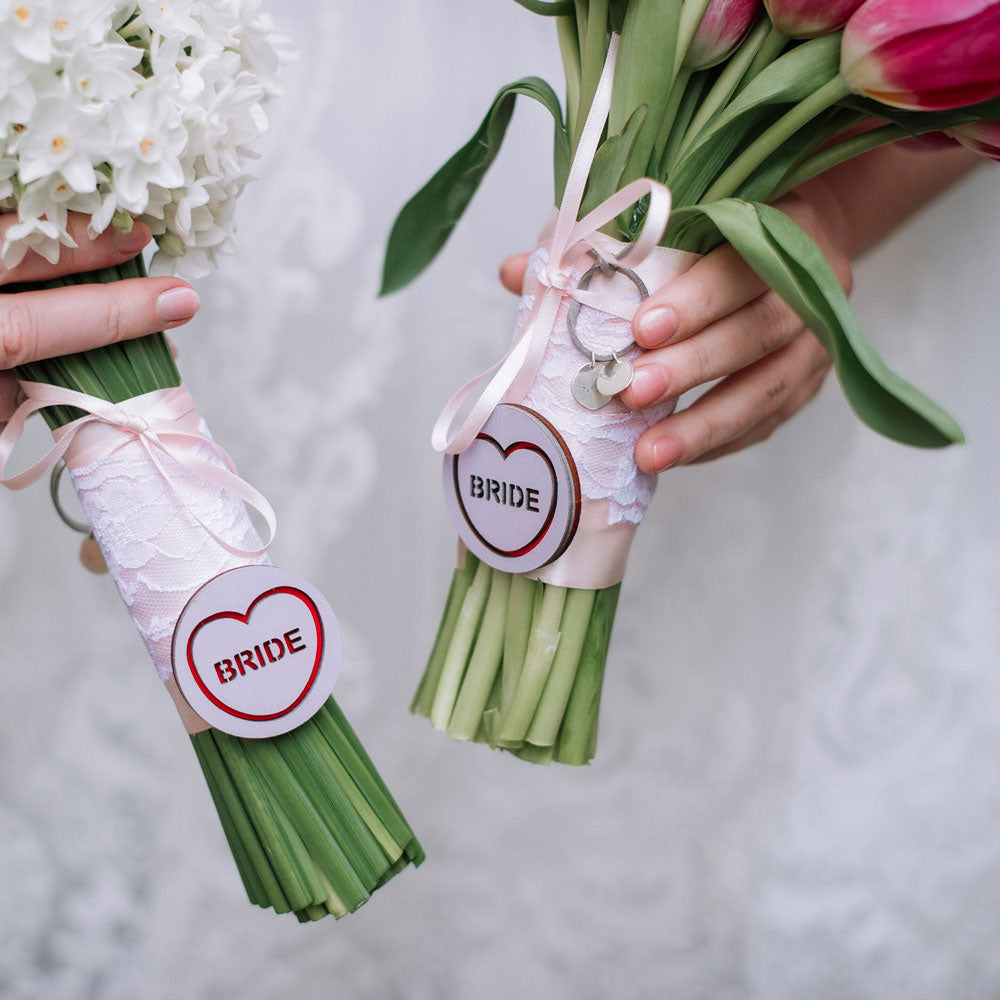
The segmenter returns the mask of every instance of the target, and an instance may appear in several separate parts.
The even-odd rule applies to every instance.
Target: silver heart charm
[[[603,371],[599,373],[595,379],[595,387],[597,391],[606,396],[612,397],[617,395],[623,391],[630,385],[634,375],[633,365],[628,361],[622,361],[614,358],[604,366]]]
[[[604,368],[598,363],[588,363],[579,370],[571,384],[571,391],[574,398],[581,406],[593,411],[599,410],[611,402],[612,397],[599,391],[595,384]]]

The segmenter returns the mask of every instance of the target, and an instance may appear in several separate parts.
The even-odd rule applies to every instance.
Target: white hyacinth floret
[[[235,200],[252,176],[247,169],[253,144],[268,128],[262,102],[277,93],[276,72],[294,53],[253,0],[0,0],[0,213],[18,212],[18,222],[8,229],[0,254],[7,268],[17,265],[30,248],[54,264],[62,246],[75,246],[66,226],[69,210],[91,215],[91,236],[113,224],[127,229],[135,218],[151,227],[158,247],[150,273],[200,277],[210,270],[218,253],[235,250],[233,223]]]

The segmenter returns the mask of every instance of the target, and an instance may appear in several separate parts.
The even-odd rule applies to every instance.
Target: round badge
[[[298,727],[319,710],[333,689],[341,658],[340,630],[335,615],[322,593],[308,582],[273,566],[249,566],[230,570],[210,580],[193,595],[182,612],[174,632],[172,648],[174,679],[190,707],[211,726],[235,736],[254,738],[274,737]]]
[[[575,464],[565,442],[552,425],[539,414],[521,405],[503,404],[498,406],[470,446],[462,454],[445,456],[443,478],[446,502],[460,536],[471,552],[494,568],[516,573],[530,572],[556,560],[569,545],[576,531],[580,512],[580,486]]]

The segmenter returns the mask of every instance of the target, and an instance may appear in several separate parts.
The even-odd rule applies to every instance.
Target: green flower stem
[[[579,112],[582,73],[580,49],[575,16],[561,16],[556,19],[557,36],[564,72],[566,91],[566,129],[569,136],[576,135],[576,125]]]
[[[617,584],[597,592],[573,688],[567,705],[559,735],[554,758],[561,763],[578,766],[585,764],[593,757],[598,714],[607,654],[621,585]]]
[[[787,112],[736,158],[707,191],[702,201],[709,202],[732,196],[755,170],[784,142],[792,136],[797,130],[838,101],[849,95],[850,88],[841,76],[837,75]]]
[[[589,628],[596,592],[592,590],[570,589],[567,595],[560,625],[560,640],[544,690],[525,738],[527,743],[539,746],[553,746],[556,741],[576,676],[581,655]]]
[[[502,745],[523,743],[527,731],[542,695],[560,639],[559,627],[567,594],[567,588],[550,585],[545,585],[538,621],[533,627],[523,669],[509,710],[502,719],[498,734],[498,742]]]
[[[664,156],[664,152],[674,128],[679,109],[689,84],[692,74],[690,69],[682,68],[677,75],[672,86],[669,98],[662,117],[658,133],[655,140],[652,163],[660,165]]]
[[[772,202],[797,186],[840,163],[876,148],[906,138],[912,134],[901,126],[894,124],[888,124],[841,141],[814,154],[789,171],[768,200]]]
[[[581,44],[582,76],[575,127],[572,137],[572,148],[575,153],[585,123],[586,117],[595,95],[607,53],[607,29],[609,0],[589,0],[586,18],[585,37]]]
[[[467,741],[474,739],[482,720],[482,716],[500,666],[503,654],[508,600],[512,576],[508,573],[493,571],[489,595],[476,641],[447,730],[447,735],[453,739]]]
[[[457,569],[453,575],[444,613],[442,617],[429,661],[410,707],[411,712],[425,717],[429,716],[434,696],[459,615],[464,597],[473,578],[479,562],[471,553],[466,552],[463,566]]]
[[[520,575],[513,575],[510,587],[504,641],[500,713],[504,715],[509,711],[526,656],[534,612],[536,597],[544,587],[539,581]]]
[[[650,176],[655,176],[665,183],[669,180],[669,165],[673,163],[677,157],[677,150],[683,140],[713,74],[711,70],[696,72],[686,87],[667,141],[660,158],[656,164],[651,166]]]
[[[697,136],[711,121],[718,111],[724,108],[735,92],[761,48],[769,33],[769,20],[765,17],[754,27],[741,44],[738,50],[727,60],[712,86],[700,104],[671,163],[675,162],[686,151]]]
[[[780,32],[766,17],[762,23],[770,25],[768,33],[761,46],[742,79],[737,86],[737,94],[745,88],[755,77],[780,56],[790,41],[789,37]]]
[[[489,589],[491,570],[487,563],[479,563],[472,582],[463,598],[461,608],[436,687],[429,717],[432,725],[441,730],[447,729],[486,601]]]

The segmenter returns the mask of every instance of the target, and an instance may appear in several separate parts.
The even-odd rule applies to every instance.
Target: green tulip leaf
[[[581,218],[607,198],[619,190],[623,185],[621,179],[641,128],[646,116],[646,107],[642,106],[634,112],[619,135],[610,136],[599,146],[592,163],[582,204],[579,214]]]
[[[534,13],[546,16],[552,16],[575,15],[575,8],[573,0],[552,0],[552,2],[545,2],[545,0],[514,0],[522,7]]]
[[[554,118],[554,156],[556,177],[566,177],[570,158],[568,137],[564,125],[559,99],[549,84],[537,77],[528,77],[502,87],[473,137],[439,169],[429,181],[407,203],[396,218],[387,243],[380,294],[388,294],[405,286],[425,269],[441,249],[464,212],[501,147],[518,95],[531,97],[547,108]]]
[[[852,95],[839,102],[843,106],[863,112],[868,116],[887,120],[899,125],[914,135],[941,130],[972,122],[1000,120],[1000,97],[964,107],[941,111],[914,111],[895,108],[870,99]]]
[[[942,447],[965,440],[960,427],[940,406],[888,368],[861,330],[833,270],[814,241],[785,214],[770,206],[733,199],[726,199],[680,211],[681,216],[705,215],[761,278],[780,295],[814,333],[830,355],[847,400],[858,416],[871,428],[893,440],[919,447]]]

